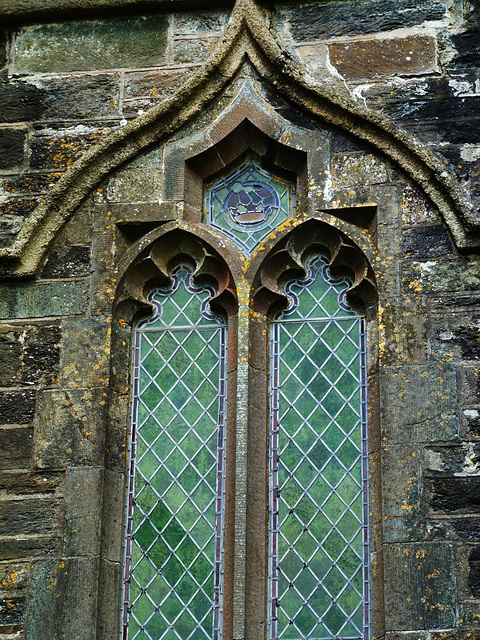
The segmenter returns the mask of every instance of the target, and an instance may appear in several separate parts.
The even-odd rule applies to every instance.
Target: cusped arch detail
[[[459,248],[465,250],[477,248],[480,237],[480,226],[468,201],[453,176],[442,162],[418,140],[381,115],[373,113],[346,96],[341,95],[328,85],[310,77],[297,57],[280,46],[269,28],[267,16],[254,0],[237,0],[223,39],[204,66],[171,97],[91,148],[63,176],[26,222],[13,245],[0,251],[1,265],[0,274],[6,277],[29,277],[37,272],[51,243],[60,229],[97,185],[112,172],[155,144],[166,140],[216,99],[247,60],[259,75],[287,99],[323,122],[337,126],[346,132],[370,144],[401,167],[439,209]]]

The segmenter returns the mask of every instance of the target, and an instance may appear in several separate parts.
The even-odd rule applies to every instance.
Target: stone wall
[[[246,64],[208,104],[192,103],[191,114],[178,130],[162,138],[161,129],[143,144],[141,129],[127,163],[114,162],[51,241],[45,241],[35,274],[15,279],[11,274],[0,283],[0,640],[110,639],[118,617],[129,392],[128,384],[130,323],[112,312],[125,256],[134,251],[143,237],[167,224],[201,224],[200,212],[189,214],[184,169],[187,147],[200,155],[229,125],[225,114],[240,120],[268,106],[285,130],[274,134],[285,144],[300,128],[323,140],[312,174],[304,214],[339,228],[359,245],[375,271],[380,303],[370,331],[371,367],[372,499],[376,537],[373,543],[375,633],[387,640],[474,640],[480,637],[480,272],[477,245],[460,251],[448,221],[417,183],[414,168],[408,173],[379,145],[364,141],[368,134],[345,132],[325,110],[325,117],[278,94],[280,87]],[[0,0],[0,243],[5,261],[19,233],[36,227],[35,208],[58,188],[73,189],[79,162],[143,117],[204,73],[213,79],[221,75],[208,61],[225,34],[232,7],[206,2],[195,12],[185,3],[151,2],[107,2],[73,3],[70,14],[42,3],[36,8]],[[480,9],[467,0],[323,0],[270,4],[262,9],[271,34],[312,86],[322,86],[367,113],[383,115],[402,141],[412,135],[450,176],[477,217],[480,201]],[[237,113],[232,105],[247,85],[254,88]],[[101,16],[102,3],[110,6],[108,19]],[[454,199],[445,187],[445,202]]]

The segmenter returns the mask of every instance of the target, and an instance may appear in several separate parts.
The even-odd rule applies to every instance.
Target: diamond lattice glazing
[[[274,229],[292,215],[295,203],[294,185],[291,181],[267,171],[251,158],[224,177],[206,188],[205,206],[207,213],[207,223],[223,232],[245,253],[250,254],[261,241]]]
[[[291,305],[272,325],[272,402],[270,520],[270,637],[288,640],[335,638],[365,640],[368,636],[368,555],[364,339],[363,319],[346,304],[345,297],[348,280],[332,278],[325,256],[314,256],[308,263],[306,280],[289,282],[286,289]]]
[[[212,293],[209,289],[193,286],[191,268],[183,266],[174,271],[172,288],[154,291],[150,298],[157,311],[153,318],[140,324],[135,334],[130,487],[127,532],[124,622],[124,638],[131,640],[217,640],[221,632],[223,530],[225,377],[225,327],[222,319],[210,313],[208,301]]]

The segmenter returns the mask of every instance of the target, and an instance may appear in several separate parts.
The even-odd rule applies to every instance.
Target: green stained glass
[[[293,182],[266,170],[255,160],[249,159],[227,175],[207,186],[205,193],[205,204],[207,223],[223,232],[245,253],[250,254],[267,235],[283,222],[294,215],[295,203],[295,191]]]
[[[133,471],[130,481],[124,616],[124,638],[130,640],[145,638],[160,640],[219,640],[221,633],[221,578],[223,519],[225,380],[225,327],[222,319],[212,314],[208,302],[212,294],[211,289],[196,287],[192,281],[192,270],[186,265],[173,271],[173,285],[169,288],[153,292],[150,298],[156,309],[154,316],[140,324],[135,334],[132,455]]]
[[[349,285],[347,278],[332,278],[326,256],[316,255],[308,261],[306,279],[289,282],[285,289],[291,304],[272,324],[272,360],[271,383],[272,409],[270,489],[270,552],[269,623],[271,640],[333,639],[368,640],[368,559],[366,502],[367,496],[364,343],[363,319],[346,304],[345,293]]]

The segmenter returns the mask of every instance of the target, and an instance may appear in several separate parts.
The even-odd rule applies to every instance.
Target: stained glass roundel
[[[292,216],[295,204],[295,192],[293,182],[267,171],[254,160],[247,160],[236,169],[207,187],[205,204],[208,224],[220,230],[226,235],[245,253],[250,254],[267,235],[280,224]]]

